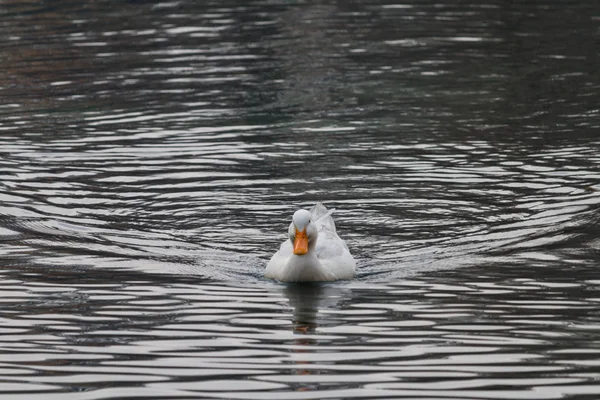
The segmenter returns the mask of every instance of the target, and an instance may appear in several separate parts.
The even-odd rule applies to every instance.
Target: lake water
[[[374,399],[599,399],[600,395],[600,79],[599,71],[600,7],[597,1],[440,2],[314,1],[33,2],[5,0],[0,9],[0,396],[12,399]],[[265,263],[283,240],[293,211],[320,201],[333,208],[338,230],[359,262],[356,280],[317,285],[284,285],[262,278]]]

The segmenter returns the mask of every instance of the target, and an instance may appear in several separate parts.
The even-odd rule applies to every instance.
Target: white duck
[[[273,255],[265,270],[265,277],[284,282],[304,282],[331,281],[343,279],[353,279],[355,271],[356,263],[344,241],[337,235],[334,221],[331,217],[333,210],[328,211],[321,203],[317,203],[310,211],[302,209],[295,212],[288,230],[289,239],[282,244],[278,252]]]

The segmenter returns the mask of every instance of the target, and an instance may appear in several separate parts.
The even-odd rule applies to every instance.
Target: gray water
[[[600,241],[598,230],[600,199],[600,75],[598,65],[600,7],[596,1],[440,2],[318,1],[30,2],[6,0],[0,8],[0,396],[13,399],[346,399],[600,399]],[[338,230],[359,262],[356,280],[315,285],[285,285],[264,279],[261,271],[283,239],[293,212],[318,200],[333,208]]]

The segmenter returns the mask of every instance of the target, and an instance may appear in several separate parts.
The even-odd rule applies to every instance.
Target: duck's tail
[[[324,228],[332,230],[334,232],[336,232],[335,224],[333,219],[331,216],[336,209],[332,209],[328,210],[321,202],[317,202],[310,210],[313,220],[319,230],[323,227]]]

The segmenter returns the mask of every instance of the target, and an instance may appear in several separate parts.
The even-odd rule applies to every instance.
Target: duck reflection
[[[296,336],[292,343],[291,350],[293,354],[294,363],[300,368],[295,369],[296,374],[307,375],[320,373],[316,368],[303,368],[299,366],[313,364],[309,355],[303,357],[302,354],[308,354],[318,351],[319,343],[322,343],[324,339],[319,338],[318,333],[319,327],[336,325],[340,323],[334,312],[322,312],[326,310],[334,311],[339,308],[338,304],[348,295],[350,289],[332,284],[326,283],[322,284],[291,284],[286,286],[284,292],[293,310],[293,331]],[[311,390],[305,386],[297,388],[299,390]]]
[[[284,293],[288,299],[290,305],[293,309],[293,315],[294,331],[300,333],[305,333],[314,332],[318,327],[320,323],[324,322],[325,317],[319,315],[319,310],[331,308],[335,308],[339,302],[347,293],[349,289],[326,283],[322,284],[290,284],[285,287]]]

